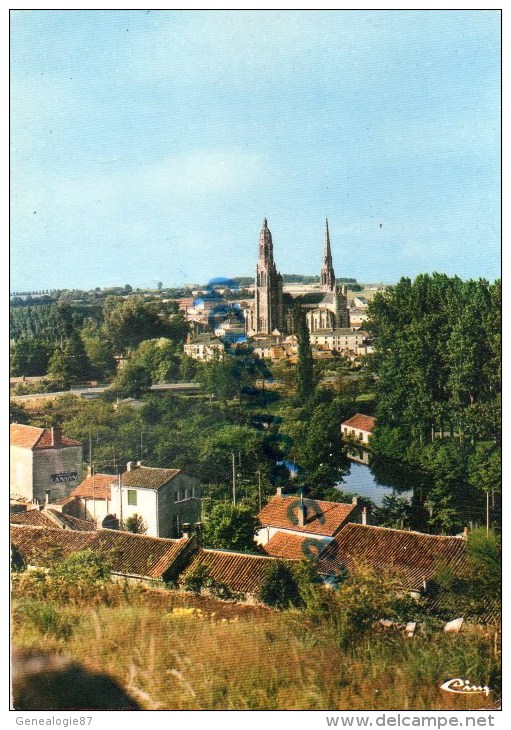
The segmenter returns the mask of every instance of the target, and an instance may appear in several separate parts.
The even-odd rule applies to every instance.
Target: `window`
[[[176,491],[174,493],[174,502],[177,502],[179,499],[179,493],[180,492]]]
[[[132,506],[136,506],[137,504],[137,494],[136,490],[132,490],[128,489],[127,491],[128,505]]]

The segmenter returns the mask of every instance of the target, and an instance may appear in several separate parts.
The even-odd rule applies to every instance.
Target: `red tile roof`
[[[396,576],[402,580],[403,587],[414,590],[421,590],[424,580],[430,580],[441,563],[447,565],[456,571],[463,567],[466,557],[466,542],[463,538],[433,535],[381,527],[355,524],[347,524],[322,553],[319,562],[319,573],[338,575],[345,569],[349,571],[357,568],[366,566],[378,572]]]
[[[52,429],[47,429],[39,428],[22,424],[14,423],[10,425],[10,445],[34,450],[75,446],[82,446],[81,442],[61,435],[57,444],[52,445]]]
[[[298,526],[298,514],[300,507],[300,497],[294,496],[284,496],[276,495],[263,508],[258,516],[261,524],[301,532],[307,532],[327,536],[333,536],[350,517],[355,509],[356,505],[314,500],[305,497],[303,501],[306,508],[306,520],[303,527]]]
[[[57,549],[62,558],[66,558],[71,553],[89,548],[90,544],[96,534],[92,532],[83,532],[59,529],[55,525],[51,528],[25,525],[10,525],[11,542],[16,545],[28,563],[32,565],[45,566],[45,555],[49,549],[52,553]]]
[[[117,482],[117,477],[107,474],[97,473],[86,478],[71,492],[70,496],[90,499],[107,500],[111,500],[111,484]]]
[[[123,486],[154,489],[158,489],[163,486],[180,473],[179,469],[168,469],[142,466],[137,467],[125,472],[121,476],[121,481]]]
[[[15,524],[48,527],[55,529],[56,525],[55,522],[44,512],[37,509],[33,509],[22,513],[12,514],[10,516],[10,523]]]
[[[300,560],[308,558],[316,558],[329,542],[321,539],[308,537],[279,531],[263,546],[264,551],[269,555],[273,557],[294,560]]]
[[[11,525],[11,542],[16,545],[29,564],[45,566],[45,553],[50,549],[58,549],[64,558],[73,552],[89,549],[100,553],[112,562],[112,571],[125,575],[152,578],[161,578],[188,546],[191,542],[183,538],[179,540],[151,537],[113,530],[99,530],[95,532],[78,532],[53,528]]]
[[[182,576],[184,578],[201,563],[209,567],[209,576],[220,583],[224,584],[230,589],[237,592],[254,594],[259,590],[263,583],[266,567],[273,558],[227,551],[204,549],[198,549]]]
[[[357,429],[370,433],[374,428],[376,424],[376,419],[370,416],[358,413],[346,421],[341,424],[341,426],[345,426],[350,428]]]
[[[57,527],[63,529],[79,531],[95,531],[96,527],[94,522],[83,520],[50,508],[42,511],[38,509],[32,509],[22,513],[10,514],[10,523],[15,524],[37,526],[48,527],[53,528]]]

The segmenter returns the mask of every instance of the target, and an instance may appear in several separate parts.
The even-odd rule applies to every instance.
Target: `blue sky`
[[[284,273],[319,274],[325,211],[328,215],[336,274],[368,282],[393,281],[429,270],[492,280],[500,275],[500,13],[496,11],[70,11],[11,11],[11,290],[131,285],[136,287],[201,282],[216,276],[252,275],[255,269],[258,236],[264,216],[272,229],[277,267]]]

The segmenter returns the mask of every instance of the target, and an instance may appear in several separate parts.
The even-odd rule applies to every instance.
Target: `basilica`
[[[347,286],[336,284],[332,259],[328,221],[325,221],[323,260],[320,277],[320,289],[293,297],[289,294],[283,292],[283,277],[277,270],[273,255],[272,235],[265,218],[259,238],[259,250],[256,271],[254,300],[247,314],[247,335],[252,336],[268,336],[294,333],[296,312],[298,306],[304,311],[309,331],[346,329],[350,327],[349,312],[347,305]]]

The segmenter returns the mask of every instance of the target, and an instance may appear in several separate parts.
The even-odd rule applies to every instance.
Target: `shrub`
[[[265,568],[265,573],[262,585],[257,595],[258,600],[276,608],[283,609],[293,606],[298,607],[303,605],[303,599],[300,590],[300,585],[298,573],[289,562],[284,560],[270,561]]]
[[[66,615],[64,611],[59,611],[52,603],[35,601],[28,601],[19,607],[22,615],[28,621],[40,632],[45,635],[51,635],[58,639],[67,640],[71,637],[74,628],[79,619],[75,616]]]
[[[190,591],[196,594],[200,594],[203,588],[206,588],[206,584],[209,577],[209,567],[207,564],[199,562],[181,581],[181,585],[185,590]]]

